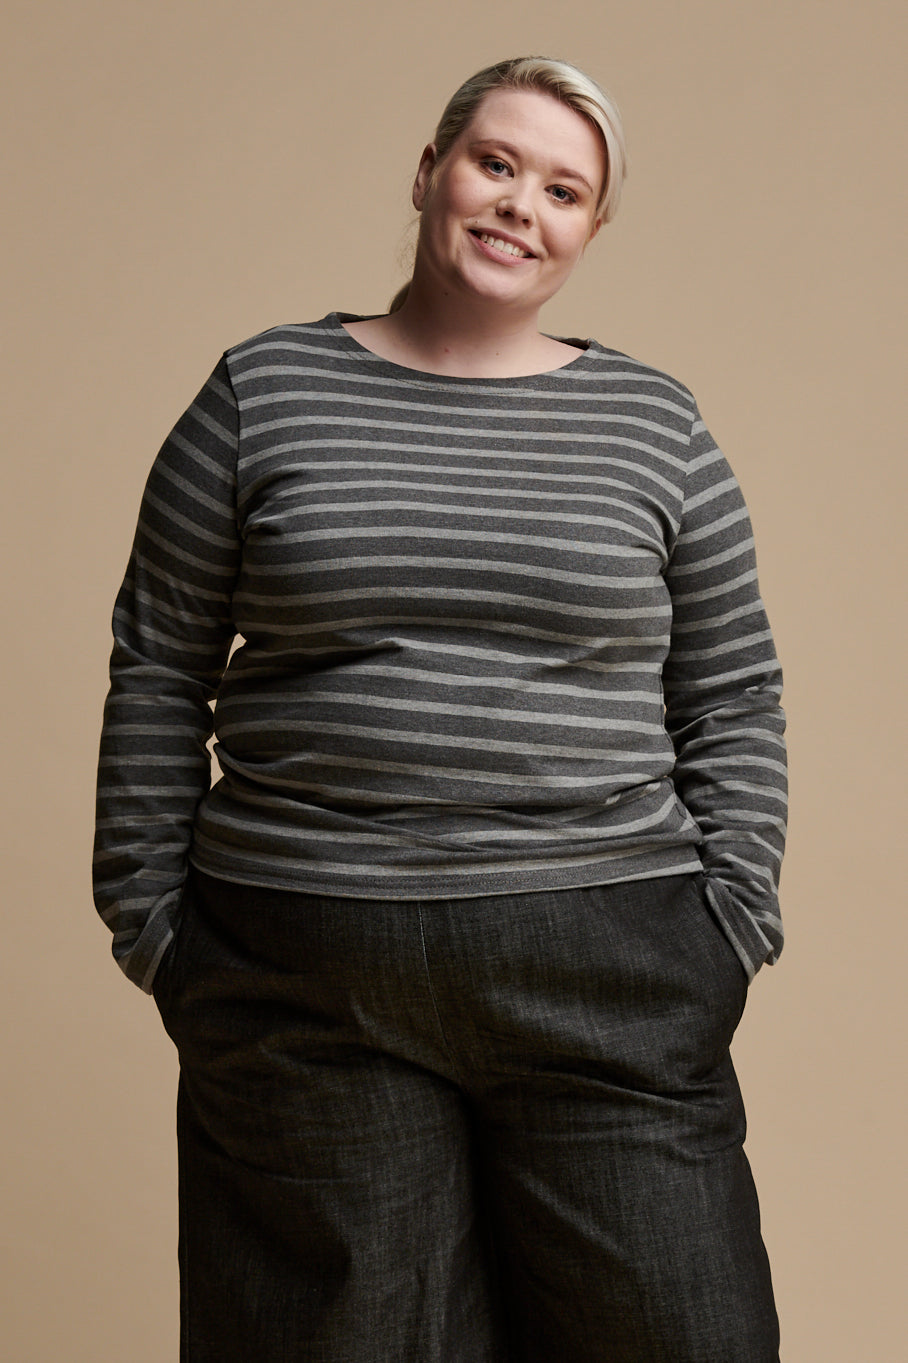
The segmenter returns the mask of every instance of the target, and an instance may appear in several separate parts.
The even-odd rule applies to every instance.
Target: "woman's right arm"
[[[144,494],[133,548],[113,616],[114,643],[100,749],[93,876],[96,907],[113,933],[113,954],[128,977],[149,993],[155,972],[171,941],[187,869],[195,811],[210,785],[211,769],[207,743],[213,728],[211,707],[235,634],[230,605],[241,554],[236,512],[237,404],[224,358],[167,439],[152,468]]]

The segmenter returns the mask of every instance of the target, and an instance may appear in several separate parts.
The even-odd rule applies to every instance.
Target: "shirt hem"
[[[189,859],[196,869],[213,878],[250,886],[374,901],[391,900],[416,901],[467,898],[587,887],[596,885],[702,872],[702,863],[696,851],[687,851],[680,857],[667,852],[641,859],[639,854],[584,863],[574,868],[534,868],[445,873],[382,874],[381,883],[376,883],[377,868],[366,868],[355,878],[317,871],[312,865],[301,866],[294,876],[281,875],[262,867],[253,868],[209,860],[195,853]]]

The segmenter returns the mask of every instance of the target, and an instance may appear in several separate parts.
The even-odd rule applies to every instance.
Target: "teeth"
[[[488,244],[497,249],[509,254],[520,257],[528,256],[530,254],[514,244],[492,236],[486,233],[480,233],[480,239],[483,243]]]

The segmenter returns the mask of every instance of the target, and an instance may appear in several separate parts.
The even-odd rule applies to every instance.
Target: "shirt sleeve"
[[[155,460],[145,489],[134,544],[113,617],[114,641],[100,747],[93,875],[96,908],[113,933],[113,954],[128,977],[149,993],[154,974],[171,941],[187,869],[195,810],[211,784],[211,764],[207,744],[213,728],[211,706],[234,636],[230,601],[241,555],[235,506],[238,410],[224,358],[169,436]]]
[[[676,752],[674,779],[677,793],[700,827],[707,899],[729,936],[750,978],[765,961],[775,962],[783,943],[778,898],[779,871],[786,835],[787,789],[783,712],[780,705],[782,677],[758,584],[753,537],[747,509],[732,471],[697,413],[692,426],[690,456],[681,522],[666,575],[673,608],[671,647],[663,672],[665,722]]]

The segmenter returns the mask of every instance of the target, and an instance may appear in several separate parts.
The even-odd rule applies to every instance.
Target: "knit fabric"
[[[171,940],[189,859],[209,875],[242,883],[370,899],[451,898],[571,887],[705,870],[709,901],[750,976],[781,948],[777,887],[786,824],[781,677],[757,583],[752,534],[740,489],[683,384],[591,340],[565,368],[524,378],[466,379],[420,373],[385,361],[358,345],[333,313],[318,323],[277,327],[230,350],[167,439],[149,475],[130,564],[115,608],[111,679],[101,743],[95,869],[96,903],[114,933],[114,954],[130,978],[147,990]],[[207,748],[214,721],[222,777],[212,790]]]

